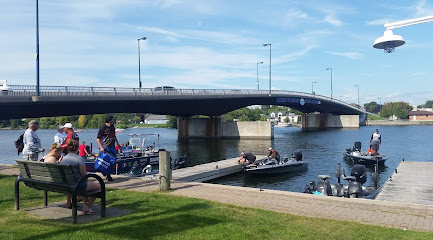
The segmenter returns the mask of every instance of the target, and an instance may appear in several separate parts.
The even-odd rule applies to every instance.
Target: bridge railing
[[[191,95],[196,96],[229,95],[269,95],[269,90],[237,89],[174,89],[163,90],[156,88],[133,88],[111,87],[90,87],[68,86],[40,86],[39,90],[40,96],[130,96],[132,95],[137,96],[160,95]],[[300,98],[311,97],[320,100],[328,101],[332,100],[346,106],[349,106],[355,109],[362,110],[339,100],[315,94],[301,92],[280,90],[272,90],[271,95],[289,95],[292,97],[302,97]],[[9,85],[9,91],[0,93],[0,97],[17,96],[36,96],[36,86],[32,85]]]

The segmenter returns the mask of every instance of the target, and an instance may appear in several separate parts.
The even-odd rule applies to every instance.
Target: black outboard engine
[[[292,158],[293,158],[297,161],[302,161],[302,152],[298,151],[293,153],[292,154]]]
[[[319,175],[318,177],[319,179],[317,184],[317,188],[316,190],[326,196],[330,196],[334,195],[332,193],[331,183],[327,180],[331,178],[329,175]]]
[[[353,147],[353,151],[361,151],[361,142],[355,142]]]
[[[347,177],[344,178],[349,181],[347,193],[346,197],[353,197],[357,198],[360,194],[362,191],[362,184],[366,182],[367,178],[366,173],[366,169],[364,165],[361,165],[358,164],[354,165],[351,171],[351,176]]]

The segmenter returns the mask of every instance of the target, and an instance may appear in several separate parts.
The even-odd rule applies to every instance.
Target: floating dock
[[[172,171],[172,180],[180,181],[193,182],[203,182],[207,181],[232,174],[237,173],[242,171],[242,165],[238,164],[237,161],[240,157],[236,157],[238,158],[234,158],[198,165],[194,166],[175,170]],[[260,156],[256,156],[257,160],[267,157],[263,155],[258,155]]]
[[[433,205],[433,188],[431,179],[433,171],[433,162],[408,162],[402,161],[391,176],[386,182],[383,188],[376,198],[378,200],[419,204],[428,205]]]

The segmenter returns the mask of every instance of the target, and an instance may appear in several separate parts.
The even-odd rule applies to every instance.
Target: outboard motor
[[[361,142],[355,142],[353,147],[353,151],[361,151]]]
[[[322,194],[326,196],[332,196],[332,192],[331,183],[327,180],[331,178],[329,175],[319,175],[318,178],[319,178],[317,186],[317,191]]]
[[[293,158],[297,161],[302,161],[302,152],[298,151],[293,153],[292,154],[292,158]]]
[[[349,181],[346,197],[353,197],[357,198],[360,194],[362,191],[362,184],[366,182],[367,179],[365,166],[363,165],[355,164],[357,165],[354,165],[351,171],[351,176],[343,178],[348,181]]]

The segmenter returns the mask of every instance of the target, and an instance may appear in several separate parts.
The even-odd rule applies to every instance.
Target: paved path
[[[196,198],[243,206],[247,206],[273,211],[302,216],[347,221],[404,229],[423,231],[433,231],[433,206],[427,205],[405,203],[376,200],[354,199],[327,197],[306,194],[272,190],[262,190],[254,188],[239,187],[205,183],[172,181],[171,186],[172,190],[169,194]],[[157,180],[150,180],[146,178],[133,178],[125,176],[115,176],[115,181],[107,183],[107,187],[146,192],[158,190],[159,186]],[[0,174],[11,173],[10,168],[0,166]]]

